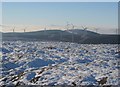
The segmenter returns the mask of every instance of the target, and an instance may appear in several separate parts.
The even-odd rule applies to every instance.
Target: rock
[[[24,86],[26,84],[23,82],[19,82],[21,81],[17,82],[15,86]]]
[[[102,85],[106,84],[107,80],[108,77],[103,77],[100,81],[96,81],[100,84],[98,85]]]

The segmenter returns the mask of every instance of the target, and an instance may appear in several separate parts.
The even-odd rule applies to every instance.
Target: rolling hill
[[[11,33],[2,33],[2,38],[3,42],[5,40],[25,40],[29,41],[27,40],[31,41],[35,40],[46,41],[58,41],[69,42],[73,42],[85,44],[116,44],[120,43],[119,37],[120,35],[113,35],[101,34],[86,30],[76,29],[72,30],[67,30],[69,31],[65,30],[66,31],[58,30],[48,30],[44,31],[46,30],[32,32],[18,33],[17,32]]]

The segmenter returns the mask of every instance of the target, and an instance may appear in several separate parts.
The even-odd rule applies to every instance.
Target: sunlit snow
[[[118,85],[119,78],[118,75],[118,68],[119,70],[118,62],[120,55],[120,54],[117,53],[118,49],[118,45],[116,44],[88,44],[81,44],[65,42],[43,42],[37,41],[33,42],[19,41],[3,41],[1,49],[2,56],[2,60],[0,60],[2,63],[1,72],[2,76],[0,79],[0,84],[3,85],[74,85]]]

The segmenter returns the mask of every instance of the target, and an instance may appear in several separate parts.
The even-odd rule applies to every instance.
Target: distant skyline
[[[60,27],[64,27],[66,24],[66,22],[68,22],[80,27],[81,26],[92,27],[99,28],[100,31],[98,32],[103,33],[115,33],[115,31],[118,27],[118,3],[116,2],[3,2],[2,7],[2,24],[6,25],[19,26],[19,25],[26,26],[41,26],[44,28],[43,26],[51,26],[55,25]],[[36,28],[36,30],[39,30],[39,28]],[[2,28],[4,29],[3,31],[6,29]],[[35,29],[34,27],[33,30]],[[22,30],[17,30],[20,31]]]

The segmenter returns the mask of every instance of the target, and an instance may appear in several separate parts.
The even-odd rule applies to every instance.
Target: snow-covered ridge
[[[74,85],[72,86],[79,85],[118,85],[118,81],[119,77],[118,76],[118,68],[119,70],[118,62],[120,54],[117,53],[118,47],[117,43],[113,45],[109,44],[100,44],[96,45],[90,44],[81,44],[65,42],[42,42],[38,41],[34,42],[18,41],[4,41],[1,48],[2,60],[0,60],[2,63],[2,68],[0,68],[2,76],[1,78],[0,76],[0,85]]]

